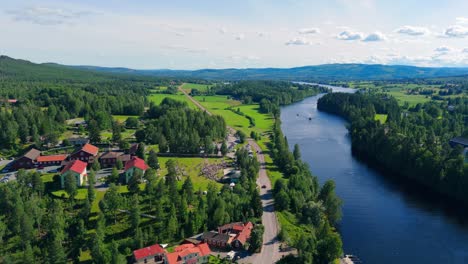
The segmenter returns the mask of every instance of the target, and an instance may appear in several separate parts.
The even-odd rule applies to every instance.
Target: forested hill
[[[191,71],[177,70],[136,70],[125,68],[111,68],[88,66],[77,66],[77,68],[102,72],[121,73],[129,73],[150,76],[205,79],[218,80],[282,80],[318,82],[338,80],[389,80],[402,79],[425,78],[432,78],[450,76],[456,76],[468,74],[468,68],[435,68],[394,65],[377,65],[355,64],[324,64],[326,65],[309,66],[290,68],[258,68],[236,69],[204,69]]]
[[[5,56],[0,56],[0,78],[12,77],[27,79],[65,79],[72,80],[117,78],[122,75],[126,78],[163,77],[220,80],[284,80],[318,82],[340,80],[389,80],[423,78],[431,78],[466,75],[468,74],[468,68],[438,68],[392,65],[343,64],[329,64],[289,68],[257,68],[235,69],[203,69],[191,71],[183,70],[138,70],[120,67],[114,68],[90,66],[68,66],[52,63],[36,64],[28,61],[15,59]]]
[[[51,63],[36,64],[26,60],[16,59],[6,56],[0,54],[0,80],[11,80],[34,81],[55,81],[78,82],[103,81],[116,80],[138,80],[142,81],[149,80],[153,80],[156,78],[151,78],[140,75],[132,74],[115,74],[108,72],[101,72],[65,66],[59,64]]]

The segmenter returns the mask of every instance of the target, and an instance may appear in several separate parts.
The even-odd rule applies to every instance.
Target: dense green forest
[[[350,121],[350,130],[353,152],[361,157],[393,174],[415,181],[437,192],[468,203],[468,166],[465,165],[462,148],[458,147],[452,148],[449,144],[450,139],[457,136],[468,136],[468,131],[466,126],[468,111],[468,99],[459,97],[449,99],[441,103],[432,101],[424,104],[418,104],[406,111],[402,111],[395,99],[386,95],[376,94],[356,94],[332,93],[320,98],[318,102],[318,109],[324,111],[342,116]],[[383,124],[374,120],[375,114],[388,114],[387,122]],[[450,104],[452,110],[447,109]]]
[[[186,153],[200,153],[200,148],[203,148],[207,154],[217,153],[217,149],[214,145],[214,141],[223,141],[226,135],[226,124],[224,120],[221,116],[211,116],[204,112],[190,109],[186,102],[165,98],[160,105],[151,104],[145,115],[147,119],[147,124],[144,129],[137,131],[136,135],[139,142],[144,141],[151,144],[159,144],[159,152]]]
[[[46,144],[56,144],[65,129],[65,120],[80,117],[84,118],[90,125],[94,121],[99,124],[99,130],[110,129],[112,125],[112,115],[141,115],[147,102],[145,97],[149,89],[159,85],[166,84],[170,81],[163,79],[147,79],[138,77],[118,76],[94,73],[50,65],[40,65],[3,56],[0,59],[0,131],[0,149],[14,153],[20,152],[25,144],[35,144],[37,149]],[[6,99],[16,99],[17,103],[8,103]]]

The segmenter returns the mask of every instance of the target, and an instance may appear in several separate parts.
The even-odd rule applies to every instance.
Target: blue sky
[[[40,62],[55,62],[74,65],[120,66],[142,69],[170,68],[176,69],[268,67],[289,67],[330,63],[366,63],[399,64],[426,66],[468,66],[468,0],[443,1],[389,0],[240,0],[234,1],[194,0],[145,0],[135,1],[113,0],[25,1],[21,0],[9,1],[0,0],[0,54]]]

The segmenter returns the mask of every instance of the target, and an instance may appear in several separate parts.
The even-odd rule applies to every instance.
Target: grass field
[[[205,92],[208,91],[208,87],[209,89],[212,85],[199,84],[189,83],[184,83],[181,88],[190,94],[192,89],[196,89],[201,92]]]
[[[236,108],[241,105],[241,102],[234,100],[229,99],[225,96],[195,96],[194,99],[196,100],[209,111],[214,114],[222,116],[225,120],[228,126],[230,126],[237,130],[241,130],[248,135],[250,134],[250,128],[249,130],[250,123],[248,119],[244,116],[235,113],[227,108],[232,107]]]
[[[374,118],[374,120],[379,121],[380,121],[381,124],[385,124],[387,120],[388,116],[385,114],[376,114]]]
[[[139,116],[129,115],[112,115],[112,118],[118,122],[120,123],[124,123],[129,117],[132,117],[139,118]]]
[[[200,188],[202,191],[207,190],[208,184],[213,181],[207,178],[200,174],[202,168],[204,163],[213,164],[222,162],[223,159],[213,158],[206,159],[202,158],[195,157],[187,158],[179,158],[159,157],[158,160],[160,164],[161,168],[157,173],[162,177],[167,174],[167,170],[165,165],[168,160],[171,159],[175,160],[178,167],[183,174],[182,179],[178,183],[179,187],[181,187],[185,179],[190,175],[194,188],[197,192]],[[220,170],[218,173],[218,177],[222,177],[224,171]],[[221,184],[215,183],[221,188]]]
[[[158,105],[161,103],[164,98],[170,98],[176,100],[187,102],[190,108],[194,109],[198,109],[183,93],[179,92],[178,94],[162,94],[154,93],[148,96],[147,98],[151,101]]]
[[[127,139],[131,137],[135,134],[136,130],[134,129],[125,129],[125,130],[121,132],[122,139]],[[106,130],[101,132],[101,139],[106,140],[106,139],[111,140],[112,136],[112,132],[108,130]]]

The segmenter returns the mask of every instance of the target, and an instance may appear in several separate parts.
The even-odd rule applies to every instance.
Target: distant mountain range
[[[184,70],[169,70],[165,69],[157,70],[139,70],[117,67],[118,68],[90,66],[69,66],[52,63],[36,64],[28,61],[15,59],[5,56],[0,56],[0,75],[11,74],[19,75],[23,74],[35,76],[46,76],[51,78],[59,76],[63,77],[70,75],[75,77],[83,75],[93,75],[93,77],[119,74],[152,77],[191,78],[198,79],[221,80],[245,80],[262,79],[318,82],[344,80],[381,80],[427,78],[468,75],[468,68],[442,67],[437,68],[433,67],[422,67],[395,65],[341,64],[328,64],[313,66],[309,66],[290,68],[257,68],[235,69],[218,69]]]

